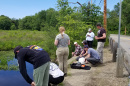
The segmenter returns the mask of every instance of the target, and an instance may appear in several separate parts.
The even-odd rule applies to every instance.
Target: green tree
[[[11,21],[12,23],[11,28],[12,26],[13,24],[13,27],[16,29],[14,30],[18,29],[18,28],[19,22],[18,24],[19,20],[18,19],[12,18]],[[15,28],[14,26],[15,24]],[[12,30],[13,29],[11,29],[11,30]]]
[[[10,30],[11,23],[11,19],[9,17],[2,15],[0,17],[0,29],[5,30]]]
[[[16,30],[16,28],[14,24],[12,24],[10,28],[12,29],[10,30]]]
[[[122,15],[123,25],[126,26],[127,30],[127,34],[130,34],[130,15],[129,17],[130,11],[130,0],[123,0],[122,5]]]

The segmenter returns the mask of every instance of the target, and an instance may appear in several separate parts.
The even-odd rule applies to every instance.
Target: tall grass
[[[56,54],[55,56],[56,46],[55,48],[54,43],[55,37],[57,33],[56,31],[47,31],[49,32],[43,31],[45,32],[41,31],[36,31],[20,30],[7,30],[9,31],[4,30],[0,30],[0,69],[7,69],[7,61],[12,59],[14,56],[13,50],[16,46],[20,45],[24,47],[28,46],[29,45],[37,45],[43,48],[44,50],[48,52],[52,60],[55,60]]]

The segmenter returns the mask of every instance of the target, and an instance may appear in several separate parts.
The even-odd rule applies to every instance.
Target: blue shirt
[[[88,54],[90,54],[90,58],[93,58],[100,59],[100,57],[97,51],[92,48],[89,48],[88,50]]]

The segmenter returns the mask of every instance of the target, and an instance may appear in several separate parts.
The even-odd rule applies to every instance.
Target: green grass
[[[13,67],[11,66],[8,68],[7,62],[13,59],[14,58],[14,54],[12,50],[10,51],[0,51],[0,69],[4,70],[9,69],[14,69],[15,68],[16,70],[16,67]]]
[[[31,45],[37,45],[41,47],[46,51],[48,52],[52,60],[54,60],[56,57],[55,53],[56,49],[56,45],[55,47],[54,44],[55,37],[57,33],[56,31],[49,31],[47,32],[43,31],[45,32],[41,31],[36,31],[20,30],[0,30],[0,62],[1,60],[0,65],[0,69],[6,69],[8,68],[7,63],[7,61],[13,59],[14,57],[13,49],[17,46],[20,45],[24,47]],[[18,69],[15,67],[10,67],[10,69]]]

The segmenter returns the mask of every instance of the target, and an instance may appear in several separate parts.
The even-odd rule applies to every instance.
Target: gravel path
[[[105,48],[104,51],[104,64],[100,65],[96,67],[91,67],[91,70],[75,69],[73,69],[69,68],[68,71],[68,75],[69,76],[65,77],[64,83],[63,81],[64,86],[128,86],[128,74],[126,70],[125,69],[124,67],[124,77],[122,78],[117,78],[115,77],[116,69],[116,62],[112,62],[112,55],[110,51],[108,51],[108,48]],[[72,63],[72,60],[73,62],[75,58],[74,57],[68,61],[68,63]],[[88,64],[86,64],[90,66],[92,65]]]

